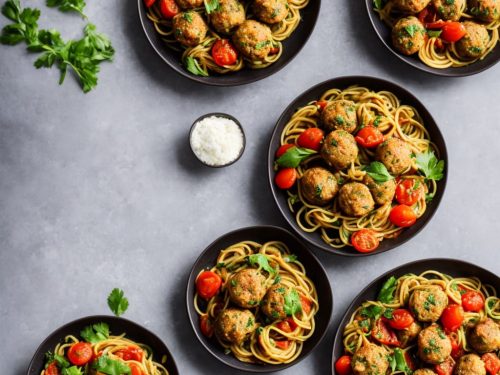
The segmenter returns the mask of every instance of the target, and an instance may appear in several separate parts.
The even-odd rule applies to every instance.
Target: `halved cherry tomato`
[[[276,325],[277,328],[286,333],[290,333],[294,331],[297,327],[297,325],[293,319],[294,318],[286,318],[288,319],[278,322]]]
[[[60,373],[58,367],[57,368],[57,364],[54,360],[54,362],[50,363],[45,370],[44,374],[47,375],[60,375]]]
[[[337,375],[348,375],[352,373],[351,363],[352,359],[350,355],[344,355],[337,359],[335,363],[335,371]]]
[[[453,332],[457,330],[461,326],[464,319],[464,311],[460,305],[456,304],[451,304],[446,307],[443,312],[440,319],[445,331],[449,332]]]
[[[167,19],[171,19],[172,18],[180,12],[180,9],[175,1],[176,0],[159,0],[160,2],[160,10],[163,17]]]
[[[451,355],[453,359],[457,359],[461,357],[464,353],[463,347],[459,345],[459,343],[454,335],[453,334],[449,336],[450,338],[452,348]]]
[[[461,296],[462,304],[464,311],[471,312],[478,312],[482,310],[484,306],[484,299],[481,293],[480,293],[476,291],[468,291]]]
[[[198,277],[196,281],[196,285],[197,291],[200,296],[205,299],[210,299],[218,293],[222,283],[221,277],[217,274],[211,271],[203,271]]]
[[[200,329],[203,335],[209,338],[211,338],[212,337],[214,333],[214,329],[211,321],[208,315],[207,314],[200,316]]]
[[[311,309],[311,305],[312,305],[311,301],[301,294],[300,295],[300,299],[301,303],[302,311],[305,315],[308,315],[310,313]]]
[[[270,50],[269,54],[272,55],[274,55],[278,53],[280,49],[278,48],[280,47],[272,47]]]
[[[320,109],[321,110],[322,110],[327,106],[328,102],[324,100],[319,100],[321,101],[316,101],[316,103],[315,103]]]
[[[446,22],[442,20],[438,20],[434,22],[429,22],[425,24],[425,27],[428,29],[442,29]]]
[[[436,14],[433,5],[430,5],[425,8],[418,14],[418,18],[420,22],[424,24],[428,23],[433,22],[436,20]]]
[[[494,353],[485,353],[481,358],[485,364],[486,369],[490,375],[497,375],[500,371],[500,360],[496,354]]]
[[[143,375],[143,372],[139,365],[138,365],[135,363],[127,363],[131,371],[131,375]]]
[[[389,219],[391,222],[393,224],[400,227],[409,227],[413,225],[416,221],[417,217],[415,213],[412,208],[406,205],[400,204],[402,205],[395,206],[391,211],[389,215]]]
[[[455,362],[453,358],[450,356],[443,362],[435,366],[435,370],[438,375],[451,375],[453,372],[455,366]]]
[[[317,151],[321,148],[321,145],[323,140],[324,134],[323,130],[313,127],[307,129],[301,133],[297,140],[299,146]]]
[[[121,358],[126,361],[134,360],[135,361],[141,362],[143,358],[144,354],[144,352],[140,347],[134,346],[128,346],[127,348],[121,349],[113,353],[117,356]]]
[[[232,43],[227,39],[219,39],[213,44],[211,53],[214,60],[217,65],[222,66],[226,66],[233,65],[237,62],[238,58],[238,53]]]
[[[404,179],[399,182],[396,188],[395,196],[397,201],[401,204],[409,206],[413,205],[418,201],[421,196],[422,191],[421,187],[421,183],[419,179],[407,178],[409,179]]]
[[[279,170],[275,177],[275,182],[278,187],[285,190],[289,189],[295,184],[297,177],[297,173],[295,169],[293,168],[286,168]]]
[[[440,36],[442,39],[448,42],[453,43],[451,42],[456,42],[465,36],[466,32],[466,30],[463,24],[459,22],[446,22],[444,26],[442,28],[442,32]]]
[[[70,347],[67,353],[67,356],[69,360],[73,365],[80,366],[85,364],[89,362],[92,358],[93,353],[91,344],[86,342],[77,342]]]
[[[289,345],[289,340],[276,340],[275,343],[276,347],[280,348],[280,349],[284,350],[288,349]]]
[[[281,145],[276,152],[276,158],[278,158],[284,154],[291,148],[296,147],[294,144],[283,144],[285,145]]]
[[[392,346],[399,346],[399,341],[396,335],[393,330],[389,327],[384,318],[379,318],[376,322],[374,327],[372,330],[371,334],[373,338],[382,344]]]
[[[361,229],[353,234],[351,237],[351,243],[356,250],[362,253],[366,253],[374,251],[379,245],[379,240],[376,236],[374,231],[370,229]]]
[[[409,311],[405,309],[395,309],[392,314],[392,318],[388,321],[390,326],[395,329],[400,330],[404,329],[412,325],[414,321],[413,317]]]
[[[146,7],[150,8],[156,1],[157,0],[144,0],[144,2],[146,6]]]
[[[370,125],[364,127],[359,131],[355,137],[357,143],[366,148],[373,148],[377,146],[384,141],[384,135],[375,127]]]

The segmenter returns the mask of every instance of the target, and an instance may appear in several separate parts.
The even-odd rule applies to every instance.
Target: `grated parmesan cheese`
[[[190,141],[192,150],[199,159],[206,164],[213,166],[222,166],[230,163],[239,157],[243,147],[244,141],[244,137],[240,128],[236,122],[228,118],[215,116],[211,116],[198,121],[195,125],[192,132]]]

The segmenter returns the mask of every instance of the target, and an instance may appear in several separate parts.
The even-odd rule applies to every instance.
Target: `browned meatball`
[[[203,0],[176,0],[176,3],[183,9],[191,9],[199,7],[203,5],[204,4]]]
[[[237,29],[232,38],[233,42],[238,50],[248,59],[253,60],[264,60],[270,53],[272,46],[272,34],[269,27],[257,21],[251,20],[246,20]]]
[[[335,130],[328,134],[325,139],[321,151],[321,155],[326,162],[337,169],[343,169],[351,165],[356,159],[358,155],[358,148],[355,140],[353,136],[344,130]]]
[[[414,14],[419,12],[425,8],[430,2],[430,0],[393,0],[393,3],[396,8],[405,13],[410,13]]]
[[[392,137],[382,143],[377,147],[376,154],[378,160],[383,163],[391,174],[398,175],[407,171],[412,166],[411,154],[411,150],[408,143],[398,138]]]
[[[408,346],[415,340],[422,329],[421,325],[418,323],[414,321],[410,326],[401,330],[397,330],[396,333],[401,347],[404,348]]]
[[[352,133],[357,127],[357,117],[355,105],[353,101],[341,99],[329,102],[328,103],[321,113],[321,120],[325,128],[329,131],[338,129],[348,131],[346,132]]]
[[[466,0],[454,0],[452,1],[448,0],[431,0],[440,17],[446,20],[458,21],[462,14],[462,12],[465,8]]]
[[[436,371],[435,373],[433,370],[426,368],[421,368],[423,369],[419,369],[413,372],[413,375],[436,375]]]
[[[237,0],[219,0],[219,7],[213,12],[209,15],[210,21],[213,26],[217,32],[224,33],[229,33],[235,28],[242,24],[245,20],[245,10],[242,4]]]
[[[486,371],[484,362],[481,359],[477,354],[467,354],[460,357],[457,362],[454,371],[454,375],[486,375]]]
[[[419,321],[424,322],[436,322],[440,317],[442,313],[448,304],[448,298],[446,294],[439,286],[434,285],[430,285],[414,291],[413,292],[410,297],[409,304],[411,310]]]
[[[256,328],[255,321],[255,317],[251,311],[247,310],[242,310],[234,308],[227,308],[220,313],[215,322],[215,333],[218,339],[224,342],[235,344],[242,344]]]
[[[351,182],[342,186],[339,193],[339,204],[342,211],[348,216],[360,217],[366,215],[374,209],[374,201],[370,192],[367,186],[361,183],[355,182]]]
[[[355,352],[352,359],[351,366],[355,375],[378,375],[385,374],[388,369],[389,365],[387,357],[388,353],[384,348],[373,343],[366,343]]]
[[[469,0],[469,7],[470,13],[479,19],[486,22],[492,22],[500,19],[500,0]]]
[[[306,170],[300,181],[301,192],[304,197],[309,203],[319,205],[325,205],[333,199],[337,193],[339,188],[335,176],[330,172],[324,168],[318,167],[314,167]]]
[[[394,179],[389,180],[385,182],[376,182],[370,175],[366,174],[363,179],[363,183],[368,187],[371,193],[376,204],[382,205],[388,203],[392,202],[395,192],[396,188],[396,184]]]
[[[287,315],[284,309],[285,297],[289,292],[290,288],[282,284],[276,284],[271,287],[267,292],[262,302],[262,310],[266,316],[273,320],[278,320],[285,319]]]
[[[471,331],[469,338],[471,346],[479,353],[484,353],[496,351],[500,350],[500,329],[499,325],[489,318],[488,318],[478,323]]]
[[[416,53],[425,45],[426,31],[422,23],[414,16],[409,16],[401,19],[395,24],[392,30],[392,42],[395,48],[404,55],[411,55]]]
[[[450,339],[443,331],[440,326],[436,324],[432,324],[420,332],[418,336],[418,353],[421,360],[431,364],[438,364],[443,362],[450,356],[452,348]]]
[[[231,301],[240,307],[249,308],[257,307],[264,296],[266,292],[266,279],[257,269],[244,269],[239,271],[230,277],[227,284]]]
[[[253,5],[253,10],[257,18],[263,22],[270,24],[274,24],[280,22],[286,18],[288,14],[288,4],[287,0],[254,0]]]
[[[174,34],[177,41],[186,47],[190,47],[198,45],[205,39],[208,29],[208,28],[203,18],[196,12],[189,11],[185,12],[182,12],[173,17],[173,24]]]
[[[476,58],[481,56],[487,48],[490,38],[486,27],[475,22],[467,21],[463,22],[466,32],[465,36],[455,43],[456,49],[459,54],[464,57],[469,58]]]

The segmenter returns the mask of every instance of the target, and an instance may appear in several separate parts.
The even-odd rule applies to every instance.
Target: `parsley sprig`
[[[129,305],[128,299],[124,295],[123,289],[114,288],[108,297],[107,301],[109,307],[113,313],[117,316],[121,316],[127,309]]]
[[[435,155],[433,151],[427,151],[427,152],[416,155],[416,163],[420,171],[425,177],[426,179],[431,180],[440,181],[444,176],[443,172],[444,170],[444,160],[438,160]]]
[[[86,4],[84,0],[47,0],[45,4],[49,7],[57,7],[61,12],[75,11],[81,15],[82,17],[86,19],[88,17],[84,14],[83,10]]]

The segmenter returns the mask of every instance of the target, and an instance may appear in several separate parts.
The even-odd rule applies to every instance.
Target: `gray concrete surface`
[[[131,303],[126,317],[146,326],[162,337],[174,354],[182,374],[232,374],[237,373],[214,360],[196,340],[185,314],[184,295],[188,271],[201,250],[219,235],[236,228],[256,224],[286,225],[273,203],[266,181],[265,155],[272,127],[287,103],[311,85],[336,76],[356,74],[379,76],[404,85],[419,97],[435,117],[447,141],[450,159],[448,187],[438,214],[421,234],[397,250],[375,257],[353,260],[316,252],[328,271],[335,297],[334,319],[325,339],[312,355],[283,374],[329,374],[333,336],[344,310],[361,288],[382,272],[410,260],[439,256],[469,260],[498,273],[500,269],[498,242],[500,200],[498,196],[500,148],[500,64],[480,75],[459,79],[438,78],[414,70],[387,53],[370,28],[362,0],[325,0],[317,28],[302,52],[287,68],[270,78],[248,86],[229,88],[215,88],[198,85],[176,75],[154,54],[139,25],[135,1],[89,1],[86,12],[99,29],[110,36],[117,51],[114,63],[103,65],[98,89],[84,96],[71,77],[59,88],[57,70],[36,70],[32,66],[35,57],[26,53],[23,47],[0,47],[0,328],[2,373],[23,375],[36,348],[50,332],[67,321],[91,314],[108,313],[105,298],[113,287],[123,287]],[[229,168],[217,170],[202,167],[190,152],[186,137],[192,120],[209,111],[226,111],[240,119],[247,133],[247,149],[241,160]],[[84,23],[77,17],[44,8],[42,0],[23,2],[43,8],[42,27],[57,26],[65,37],[77,37]]]

